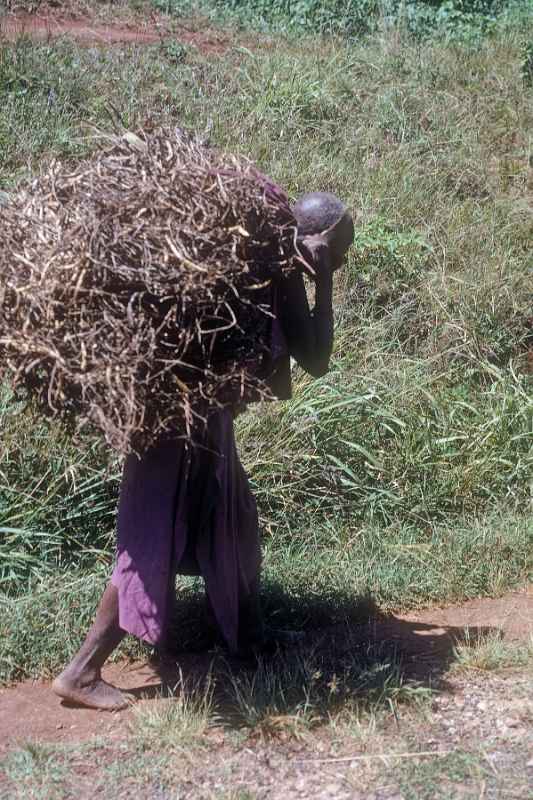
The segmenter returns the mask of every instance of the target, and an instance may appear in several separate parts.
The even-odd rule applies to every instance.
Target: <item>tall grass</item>
[[[307,623],[349,615],[356,597],[369,591],[387,608],[502,592],[531,575],[533,448],[531,281],[533,88],[524,78],[525,36],[520,24],[498,30],[473,48],[456,41],[416,41],[398,31],[380,31],[363,42],[309,38],[281,40],[208,58],[190,49],[178,63],[165,43],[148,48],[90,49],[64,41],[36,44],[25,40],[0,46],[0,190],[10,191],[18,179],[53,156],[76,159],[97,145],[93,129],[110,130],[120,118],[126,126],[172,121],[210,132],[213,143],[246,153],[294,194],[314,187],[338,192],[357,213],[356,244],[336,287],[337,340],[330,374],[315,382],[295,371],[295,394],[290,403],[251,408],[237,425],[242,454],[258,499],[265,540],[266,603],[272,618]],[[2,674],[6,677],[55,669],[77,644],[94,608],[112,558],[114,515],[120,469],[93,439],[74,444],[65,432],[16,404],[3,392],[0,404],[0,576],[2,580]]]
[[[347,378],[343,373],[346,363],[339,357],[327,381],[307,383],[281,413],[250,414],[241,426],[245,456],[263,512],[271,521],[293,530],[305,506],[306,514],[346,514],[353,523],[401,521],[424,526],[438,519],[486,511],[496,500],[505,498],[509,509],[528,510],[531,498],[529,482],[533,467],[531,442],[532,406],[524,378],[513,373],[486,369],[491,382],[477,390],[474,404],[465,384],[447,386],[441,376],[429,374],[426,365],[414,359],[406,359],[401,374],[387,375],[387,364],[379,365],[370,372],[354,372]]]
[[[41,578],[43,573],[69,566],[82,567],[102,559],[104,550],[111,545],[118,484],[117,471],[106,468],[102,455],[102,449],[95,441],[73,444],[64,431],[41,420],[19,404],[14,404],[7,391],[0,394],[0,427],[3,447],[0,452],[0,587],[8,594],[19,593],[32,578]]]

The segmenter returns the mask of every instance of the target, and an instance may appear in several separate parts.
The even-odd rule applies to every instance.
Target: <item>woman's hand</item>
[[[297,241],[303,251],[304,261],[302,268],[304,273],[317,283],[321,283],[331,278],[332,270],[328,244],[326,238],[320,234],[303,237]]]
[[[309,236],[301,239],[301,272],[308,275],[315,283],[314,300],[314,309],[310,311],[303,275],[295,271],[282,278],[281,285],[280,320],[288,342],[290,354],[304,370],[314,377],[320,377],[327,372],[333,343],[333,310],[332,306],[333,276],[331,264],[330,249],[323,236]]]

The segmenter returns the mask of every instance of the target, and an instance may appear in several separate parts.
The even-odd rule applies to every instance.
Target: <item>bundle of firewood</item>
[[[179,129],[162,129],[151,133],[114,137],[90,159],[72,166],[53,163],[46,173],[26,185],[0,209],[0,379],[9,380],[17,392],[32,398],[45,412],[100,430],[109,444],[121,453],[144,450],[163,436],[188,436],[211,409],[264,396],[267,392],[260,366],[268,354],[271,319],[272,282],[284,272],[299,268],[295,222],[285,195],[256,170],[250,162],[209,149]]]

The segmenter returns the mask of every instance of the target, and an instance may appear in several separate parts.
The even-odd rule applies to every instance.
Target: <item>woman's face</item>
[[[339,269],[342,265],[349,249],[353,243],[354,237],[354,227],[351,215],[347,212],[335,226],[333,229],[326,233],[326,238],[329,246],[331,263],[333,271]]]

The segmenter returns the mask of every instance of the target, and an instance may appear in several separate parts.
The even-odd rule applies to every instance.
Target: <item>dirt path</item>
[[[128,44],[147,45],[174,40],[197,48],[205,53],[223,53],[233,42],[221,32],[207,28],[201,30],[175,29],[170,27],[162,20],[154,15],[144,19],[136,18],[130,22],[111,21],[107,24],[87,17],[71,17],[48,11],[42,14],[31,14],[20,12],[0,17],[0,41],[14,41],[22,36],[27,36],[34,40],[41,41],[64,36],[74,39],[81,44],[87,45],[106,46],[118,44]]]
[[[355,627],[355,641],[394,644],[402,654],[407,677],[415,678],[423,683],[438,683],[453,662],[455,645],[469,633],[472,638],[492,632],[500,632],[505,641],[524,641],[533,636],[533,591],[532,587],[497,599],[480,599],[454,606],[428,609],[416,614],[392,616],[386,619],[372,619]],[[48,681],[27,681],[10,688],[0,689],[0,752],[23,740],[58,742],[84,741],[96,736],[104,736],[112,742],[127,736],[131,710],[112,714],[70,707],[63,704],[51,693]],[[109,681],[132,693],[137,698],[152,698],[146,701],[152,703],[165,687],[173,687],[178,679],[178,665],[174,662],[162,664],[139,663],[133,664],[121,663],[108,666],[103,675]],[[194,655],[186,654],[179,658],[179,667],[186,676],[196,676],[206,671],[212,658],[210,653]],[[327,629],[310,634],[317,647],[327,647],[331,630]]]
[[[275,724],[268,734],[254,727],[242,729],[219,717],[196,738],[175,741],[189,717],[171,716],[176,701],[160,697],[167,687],[175,687],[181,670],[185,680],[205,675],[213,656],[209,653],[181,655],[178,662],[111,665],[105,672],[107,679],[132,692],[138,701],[135,708],[113,714],[67,707],[54,697],[47,682],[25,682],[0,691],[0,800],[39,798],[50,800],[89,800],[112,797],[118,800],[175,800],[186,797],[195,800],[419,800],[525,800],[533,795],[533,680],[531,662],[492,671],[481,669],[453,670],[457,642],[491,633],[512,647],[528,641],[533,634],[533,593],[525,589],[498,599],[482,599],[444,608],[431,608],[419,613],[371,619],[348,628],[325,628],[311,632],[306,646],[324,651],[343,643],[355,652],[381,643],[401,654],[406,678],[437,691],[420,706],[412,702],[375,711],[353,712],[315,727],[293,728],[295,715],[273,717]]]
[[[533,635],[533,586],[529,586],[518,592],[512,593],[500,598],[488,598],[476,599],[460,604],[442,608],[434,607],[415,614],[408,614],[403,618],[407,621],[431,624],[445,631],[447,627],[474,628],[480,626],[500,629],[507,640],[521,640]]]

